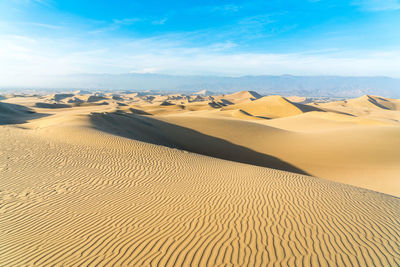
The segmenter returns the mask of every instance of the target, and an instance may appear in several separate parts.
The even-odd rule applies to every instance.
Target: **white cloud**
[[[132,70],[128,73],[146,74],[149,73],[155,73],[159,70],[156,68],[142,68],[144,69]]]
[[[135,40],[111,40],[107,42],[91,40],[80,40],[35,38],[30,36],[8,35],[0,35],[0,86],[13,86],[16,82],[28,85],[32,79],[46,75],[61,75],[79,73],[153,73],[185,75],[226,75],[230,76],[279,74],[310,75],[340,75],[373,76],[380,75],[385,76],[400,77],[400,50],[384,51],[350,51],[346,53],[334,50],[324,52],[318,51],[307,51],[303,53],[280,54],[266,53],[247,53],[233,52],[228,48],[236,45],[232,43],[218,44],[202,47],[184,47],[175,41],[161,38],[155,38]]]

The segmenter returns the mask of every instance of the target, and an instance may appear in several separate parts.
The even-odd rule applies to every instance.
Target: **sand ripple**
[[[275,264],[297,266],[305,265],[322,266],[332,265],[347,266],[400,266],[400,199],[364,189],[297,174],[222,160],[105,134],[98,131],[78,129],[66,139],[62,132],[50,137],[39,131],[2,127],[0,131],[0,169],[1,181],[0,230],[0,266],[46,265],[83,266],[93,265],[140,266],[152,265],[165,266],[216,266],[224,264],[243,266],[266,266]]]

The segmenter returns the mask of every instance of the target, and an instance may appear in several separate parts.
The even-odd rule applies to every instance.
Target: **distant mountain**
[[[74,90],[78,89],[103,90],[121,90],[142,91],[147,90],[177,92],[185,92],[210,91],[218,93],[226,93],[247,90],[251,90],[256,91],[261,94],[277,94],[285,96],[291,95],[321,97],[355,97],[368,94],[385,96],[386,97],[400,97],[400,79],[396,79],[387,77],[353,77],[331,76],[294,76],[290,75],[272,76],[253,76],[231,77],[209,76],[178,76],[155,74],[79,74],[81,75],[54,76],[41,79],[41,84],[36,83],[28,84],[16,84],[12,87],[23,87],[31,89],[35,87],[61,89],[69,89]],[[0,83],[0,86],[6,87]]]

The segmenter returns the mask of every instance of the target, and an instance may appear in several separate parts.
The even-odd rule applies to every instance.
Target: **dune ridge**
[[[180,115],[178,116],[159,117],[147,120],[155,125],[154,132],[162,131],[164,136],[181,147],[194,152],[247,163],[251,162],[256,165],[311,175],[400,196],[400,183],[398,176],[400,169],[400,138],[400,128],[395,126],[368,124],[335,127],[330,125],[331,129],[323,131],[306,131],[300,132],[278,128],[273,124],[249,121],[231,120],[223,118],[197,117]],[[193,134],[187,134],[185,129],[191,129],[208,136],[216,137],[228,143],[220,147]],[[233,145],[249,149],[254,153],[239,152],[232,149]],[[153,135],[151,131],[146,133],[147,137]],[[203,146],[204,142],[209,143],[211,146]],[[240,157],[245,157],[248,161],[242,161]],[[170,125],[174,125],[185,128],[175,128]],[[164,125],[158,121],[169,123]],[[292,124],[292,121],[282,123]],[[294,122],[299,119],[293,117]]]
[[[281,96],[276,95],[274,96],[267,96],[253,100],[255,101],[241,103],[222,108],[222,110],[239,110],[243,111],[252,116],[264,118],[276,118],[292,116],[304,113],[304,112],[320,110],[318,108],[297,103],[292,102],[285,98]]]
[[[398,100],[390,99],[377,96],[365,95],[358,98],[352,99],[346,101],[345,104],[349,105],[360,106],[370,108],[374,108],[392,110],[400,110],[400,103]]]

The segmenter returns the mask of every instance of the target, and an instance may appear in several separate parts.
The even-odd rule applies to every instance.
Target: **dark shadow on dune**
[[[373,104],[382,109],[389,110],[391,109],[381,104],[375,99],[369,96],[368,97],[368,101]],[[381,101],[390,102],[386,100],[387,99],[377,98],[380,99]]]
[[[0,102],[0,125],[17,124],[25,123],[29,120],[35,119],[47,116],[49,116],[49,114],[37,113],[31,109],[27,107],[20,105]]]
[[[73,97],[75,95],[73,94],[55,94],[53,98],[56,102],[57,100],[57,102],[69,97]]]
[[[249,113],[241,109],[239,109],[239,111],[248,116],[254,117],[262,119],[270,120],[271,118],[263,116],[256,116]]]
[[[213,108],[219,108],[223,107],[219,104],[213,101],[211,102],[210,102],[207,104]]]
[[[220,102],[223,106],[233,105],[234,103],[225,99],[221,99]]]
[[[98,96],[92,95],[93,96],[89,96],[89,98],[87,100],[88,103],[101,101],[102,100],[107,100],[107,98],[102,96]]]
[[[327,108],[324,107],[320,109],[318,107],[319,111],[326,112],[330,112],[339,114],[346,115],[353,117],[355,117],[355,115],[345,112],[336,110],[335,109]],[[319,103],[315,103],[313,104],[319,105]],[[344,102],[346,102],[345,100]]]
[[[313,111],[326,112],[331,112],[339,114],[346,115],[354,117],[355,116],[351,114],[346,112],[329,109],[325,108],[323,109],[308,105],[304,104],[292,103],[303,112],[305,112],[304,113]]]
[[[303,112],[319,111],[323,111],[321,112],[325,111],[321,109],[316,107],[304,104],[302,104],[290,102],[291,103],[298,108]]]
[[[41,108],[56,109],[61,108],[70,108],[71,106],[66,104],[54,103],[49,103],[37,102],[39,103],[35,103],[35,106],[39,108]]]
[[[109,103],[104,101],[102,102],[86,102],[78,103],[74,104],[74,106],[79,107],[97,106],[104,105],[109,105]]]
[[[170,106],[174,105],[174,104],[168,101],[164,101],[159,105],[162,106]]]
[[[272,156],[254,151],[245,147],[234,144],[222,139],[200,133],[191,129],[179,126],[152,118],[148,116],[143,116],[132,114],[117,112],[119,113],[92,113],[90,119],[96,129],[116,135],[132,139],[159,145],[186,150],[196,153],[218,158],[249,164],[281,170],[308,175],[306,172],[290,164]]]
[[[134,114],[143,115],[153,115],[149,113],[139,109],[131,108],[130,107],[130,111]]]

